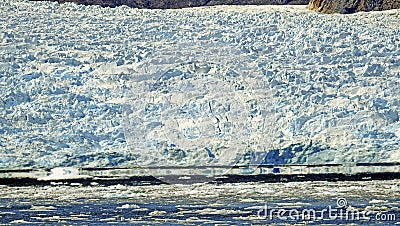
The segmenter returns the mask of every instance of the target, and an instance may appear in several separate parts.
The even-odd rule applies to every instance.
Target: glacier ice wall
[[[400,96],[399,86],[400,68],[400,11],[394,10],[386,12],[360,13],[352,15],[323,15],[306,10],[304,6],[244,6],[230,7],[224,6],[177,10],[142,10],[125,7],[109,8],[40,2],[5,0],[0,3],[3,12],[0,17],[0,168],[75,166],[133,166],[135,157],[130,154],[123,130],[122,116],[125,93],[130,90],[142,63],[173,44],[189,42],[216,42],[234,46],[253,59],[254,69],[264,76],[263,81],[274,97],[276,113],[276,134],[266,156],[266,163],[310,163],[376,162],[399,161],[400,124],[399,120]]]

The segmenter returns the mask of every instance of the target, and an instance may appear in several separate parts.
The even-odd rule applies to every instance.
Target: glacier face
[[[181,43],[212,42],[229,45],[241,50],[243,55],[252,59],[252,70],[262,74],[262,82],[271,94],[275,111],[274,136],[266,156],[266,162],[274,164],[297,163],[315,164],[320,163],[373,162],[400,161],[399,143],[400,135],[399,111],[400,105],[400,39],[400,10],[349,15],[324,15],[309,11],[303,6],[223,6],[176,10],[147,10],[124,7],[110,8],[41,2],[6,0],[1,2],[0,29],[0,168],[88,166],[133,166],[135,161],[124,134],[123,109],[125,95],[132,89],[141,66],[155,55],[164,52],[169,46]]]
[[[262,154],[271,149],[272,139],[275,135],[275,102],[264,75],[255,69],[254,60],[249,56],[231,45],[197,41],[183,44],[172,44],[161,52],[152,56],[150,60],[145,60],[142,66],[138,67],[138,73],[133,86],[126,96],[123,118],[126,138],[131,147],[129,151],[135,158],[138,164],[145,166],[191,166],[193,170],[197,166],[234,166],[237,162],[257,164],[263,158]],[[198,174],[202,174],[199,168]]]

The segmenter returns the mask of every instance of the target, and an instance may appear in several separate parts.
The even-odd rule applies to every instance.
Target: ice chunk
[[[71,167],[57,167],[59,168],[55,168],[51,169],[51,174],[45,177],[42,177],[37,180],[60,180],[75,179],[79,179],[86,178],[89,176],[81,175],[80,176],[79,171],[77,168]]]

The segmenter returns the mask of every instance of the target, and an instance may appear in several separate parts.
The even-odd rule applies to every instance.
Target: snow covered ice
[[[243,55],[252,59],[253,70],[262,73],[262,82],[272,94],[276,111],[275,134],[266,158],[267,163],[305,163],[384,162],[399,161],[400,124],[399,119],[400,99],[400,11],[396,10],[348,15],[324,15],[307,10],[305,6],[222,6],[175,10],[156,10],[132,9],[127,7],[107,8],[48,2],[35,2],[15,0],[2,0],[0,4],[0,100],[0,168],[44,167],[117,166],[134,166],[134,157],[128,147],[122,122],[124,98],[139,77],[138,69],[154,55],[184,43],[212,42],[229,45],[241,50]]]

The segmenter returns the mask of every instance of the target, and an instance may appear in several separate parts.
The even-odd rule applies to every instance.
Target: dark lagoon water
[[[2,195],[0,199],[0,223],[5,225],[12,224],[62,224],[66,225],[75,224],[83,225],[96,224],[126,224],[149,225],[159,224],[168,225],[228,225],[305,224],[374,224],[393,225],[400,222],[400,180],[382,180],[380,181],[314,182],[262,183],[242,183],[214,184],[210,183],[186,185],[159,185],[137,186],[120,185],[104,186],[97,185],[87,186],[80,184],[37,186],[1,186],[0,191]]]

